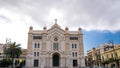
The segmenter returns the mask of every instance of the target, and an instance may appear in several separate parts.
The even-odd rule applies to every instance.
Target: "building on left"
[[[0,59],[1,61],[4,57],[4,49],[6,45],[7,44],[0,43]]]
[[[0,60],[7,59],[11,59],[7,57],[6,56],[4,53],[4,51],[11,43],[12,42],[9,42],[5,43],[0,43]],[[21,49],[22,53],[19,58],[15,58],[14,60],[14,64],[18,64],[21,59],[22,62],[24,67],[26,62],[27,49]]]

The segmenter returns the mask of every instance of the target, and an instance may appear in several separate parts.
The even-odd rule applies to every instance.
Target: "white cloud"
[[[36,1],[30,0],[0,0],[0,29],[1,33],[0,38],[1,39],[0,41],[4,42],[6,37],[10,37],[13,40],[22,43],[22,45],[25,49],[27,46],[27,34],[29,27],[29,26],[33,25],[35,29],[42,29],[42,27],[46,25],[49,27],[53,25],[54,23],[54,19],[52,18],[58,18],[58,24],[62,26],[62,27],[66,27],[66,26],[70,27],[70,29],[74,30],[78,30],[74,28],[76,28],[81,27],[86,30],[107,30],[112,32],[119,31],[120,29],[119,27],[120,23],[120,0],[89,0],[91,1],[87,0],[34,0]]]
[[[1,39],[0,42],[4,42],[5,44],[6,38],[11,38],[12,40],[10,41],[14,42],[21,43],[21,46],[24,48],[28,47],[26,46],[27,44],[27,35],[29,27],[29,26],[34,25],[32,26],[36,26],[36,28],[38,28],[40,27],[36,24],[34,24],[35,20],[34,22],[31,17],[27,16],[24,14],[24,15],[20,13],[15,12],[5,9],[1,9],[0,12],[0,16],[3,16],[8,19],[3,19],[5,20],[2,22],[0,22],[0,32],[1,30],[0,39]],[[11,21],[6,20],[9,19]]]

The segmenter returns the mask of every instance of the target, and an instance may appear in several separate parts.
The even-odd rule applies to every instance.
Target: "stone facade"
[[[85,65],[84,56],[83,39],[82,29],[80,28],[76,31],[68,31],[70,30],[66,27],[64,31],[55,21],[55,24],[49,29],[46,28],[48,27],[44,27],[43,30],[33,30],[33,29],[32,25],[29,29],[28,36],[28,53],[26,62],[26,66],[28,67],[32,67],[47,68],[59,67],[70,68],[82,66],[84,67]]]

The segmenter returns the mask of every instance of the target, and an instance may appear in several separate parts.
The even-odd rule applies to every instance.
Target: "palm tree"
[[[13,63],[14,63],[14,58],[19,58],[19,56],[20,56],[22,52],[21,49],[20,44],[16,44],[16,42],[10,44],[6,47],[5,51],[6,57],[7,57],[11,58]]]

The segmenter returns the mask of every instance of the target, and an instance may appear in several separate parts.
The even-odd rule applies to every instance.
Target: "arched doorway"
[[[60,55],[58,53],[54,53],[56,54],[53,54],[52,61],[53,59],[53,67],[59,67]]]

